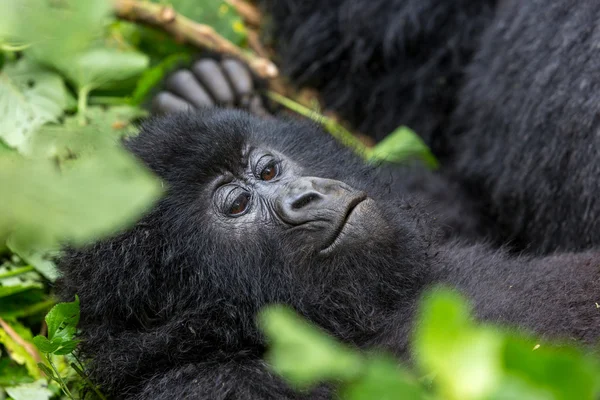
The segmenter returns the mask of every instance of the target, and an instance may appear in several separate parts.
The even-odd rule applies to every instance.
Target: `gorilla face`
[[[375,336],[399,309],[412,306],[427,281],[427,242],[421,234],[421,216],[387,189],[374,170],[337,143],[330,136],[311,124],[259,118],[242,112],[210,109],[193,114],[173,115],[152,120],[143,126],[141,134],[125,143],[133,153],[162,179],[167,190],[163,199],[131,229],[87,247],[68,251],[60,261],[62,296],[67,299],[78,293],[81,303],[82,353],[93,359],[92,370],[96,379],[116,391],[144,376],[187,363],[209,362],[231,352],[260,359],[266,345],[256,325],[256,315],[266,304],[286,304],[341,339],[362,346]]]
[[[225,171],[216,178],[211,188],[214,208],[208,211],[215,213],[215,222],[228,229],[241,240],[256,233],[255,227],[264,226],[296,239],[305,250],[310,250],[322,255],[329,255],[338,249],[367,238],[369,219],[364,218],[365,214],[378,214],[372,202],[366,202],[367,194],[337,180],[302,175],[302,169],[292,160],[279,153],[262,148],[247,147],[242,150],[240,166],[235,171]],[[376,224],[369,224],[377,229]]]
[[[207,110],[195,115],[177,115],[151,121],[127,146],[165,181],[169,192],[153,213],[137,226],[143,226],[149,221],[159,226],[146,234],[154,237],[156,229],[161,232],[159,247],[168,247],[160,253],[174,254],[155,268],[162,274],[172,269],[164,263],[177,264],[177,273],[191,275],[193,280],[201,278],[191,290],[197,302],[219,297],[237,312],[241,309],[255,311],[269,303],[284,303],[292,305],[300,312],[337,332],[351,331],[370,326],[356,315],[372,315],[374,309],[397,300],[404,288],[417,289],[412,277],[421,250],[413,232],[414,217],[376,185],[374,172],[346,150],[341,148],[325,133],[310,124],[260,119],[238,111]],[[174,296],[182,296],[180,285],[164,289],[175,292]],[[164,276],[160,285],[168,285],[174,279]],[[363,298],[372,300],[356,303]],[[387,205],[383,211],[379,204]]]

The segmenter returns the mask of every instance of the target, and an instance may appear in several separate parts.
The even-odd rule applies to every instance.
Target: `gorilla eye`
[[[243,214],[246,210],[248,206],[250,199],[250,195],[247,191],[237,196],[233,202],[229,209],[228,214],[232,216],[237,216]]]
[[[260,179],[264,181],[269,181],[273,179],[277,176],[278,172],[278,170],[277,166],[275,162],[271,162],[262,169],[260,173]]]

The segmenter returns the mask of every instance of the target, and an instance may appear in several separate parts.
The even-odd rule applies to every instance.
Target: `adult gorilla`
[[[312,124],[260,118],[240,111],[206,109],[197,113],[177,114],[151,120],[143,128],[142,133],[128,142],[128,148],[165,181],[168,195],[132,229],[80,250],[70,250],[60,262],[62,295],[68,300],[78,293],[81,303],[82,352],[90,362],[92,378],[115,398],[150,399],[315,399],[331,397],[326,387],[311,393],[295,393],[262,362],[266,344],[255,324],[256,313],[267,303],[286,303],[339,339],[362,348],[380,346],[403,358],[406,353],[416,303],[424,290],[435,283],[447,283],[471,298],[479,318],[513,324],[543,336],[594,343],[600,335],[600,314],[594,305],[600,290],[600,253],[563,254],[544,258],[515,258],[483,246],[438,239],[435,223],[418,207],[392,193],[383,177]]]
[[[442,161],[444,173],[456,181],[474,201],[479,202],[481,215],[491,219],[502,244],[508,240],[518,250],[547,253],[561,249],[581,249],[600,244],[600,77],[599,27],[600,2],[593,0],[501,0],[332,0],[264,0],[263,5],[272,19],[273,31],[284,70],[300,84],[318,87],[326,103],[361,130],[379,139],[402,123],[414,128],[427,142]]]

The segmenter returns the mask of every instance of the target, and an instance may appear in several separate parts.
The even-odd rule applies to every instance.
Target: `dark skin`
[[[416,306],[427,289],[441,283],[469,296],[478,319],[509,324],[538,336],[594,344],[600,335],[600,315],[595,306],[600,288],[600,254],[596,251],[560,254],[542,258],[515,257],[481,244],[470,245],[441,235],[438,220],[421,205],[393,191],[379,169],[367,165],[313,124],[273,118],[263,119],[241,111],[204,108],[195,113],[171,114],[146,122],[140,135],[127,141],[127,148],[166,182],[167,195],[131,229],[82,249],[68,251],[60,261],[62,297],[71,300],[76,292],[81,300],[82,354],[89,359],[90,374],[112,398],[153,399],[326,399],[334,397],[329,386],[298,394],[270,370],[263,359],[267,345],[256,324],[256,315],[266,304],[286,304],[340,340],[359,348],[382,348],[405,360],[410,356],[408,349]]]
[[[210,58],[204,58],[197,61],[188,69],[179,70],[174,73],[165,81],[164,90],[155,96],[152,106],[153,111],[160,114],[170,112],[185,111],[189,109],[218,106],[225,107],[234,107],[248,110],[258,115],[266,115],[260,96],[254,92],[254,78],[244,64],[237,60],[231,59],[218,60]]]

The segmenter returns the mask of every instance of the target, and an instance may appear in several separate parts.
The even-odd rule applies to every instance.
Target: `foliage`
[[[273,307],[264,310],[261,316],[261,324],[270,342],[271,347],[267,357],[274,369],[296,387],[305,388],[327,381],[335,383],[342,399],[440,399],[463,400],[496,399],[597,399],[600,394],[600,362],[576,348],[566,345],[554,345],[496,327],[474,323],[465,300],[455,292],[445,289],[436,289],[425,297],[415,327],[412,352],[417,368],[410,371],[401,367],[388,356],[375,352],[361,352],[339,343],[325,333],[304,321],[287,308]]]
[[[136,132],[136,122],[147,114],[142,105],[167,73],[196,56],[197,50],[179,44],[162,32],[118,20],[112,16],[112,0],[7,0],[0,3],[0,185],[2,196],[0,212],[0,398],[37,400],[55,398],[103,398],[102,391],[91,383],[77,357],[76,325],[79,318],[78,302],[55,304],[52,282],[58,278],[53,260],[62,245],[79,246],[113,233],[129,225],[151,206],[163,190],[161,183],[120,146],[120,139]],[[220,0],[177,0],[169,3],[190,18],[212,26],[235,43],[245,43],[245,32],[240,18],[231,7]]]

